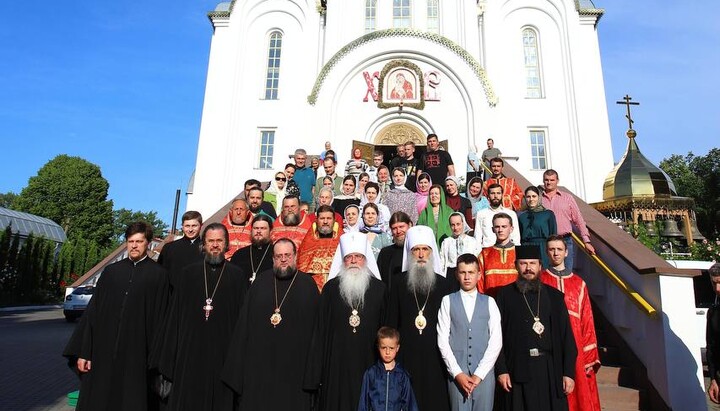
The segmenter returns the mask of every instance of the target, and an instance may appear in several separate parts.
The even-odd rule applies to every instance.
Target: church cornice
[[[367,43],[392,37],[408,37],[426,40],[444,47],[457,55],[470,66],[477,78],[481,81],[489,106],[495,107],[498,101],[498,98],[495,93],[485,71],[477,60],[463,48],[451,40],[438,34],[408,28],[396,29],[392,29],[380,30],[369,33],[352,41],[340,49],[323,67],[317,77],[311,93],[308,97],[307,100],[310,105],[315,105],[319,94],[323,84],[330,72],[338,62],[355,49]]]

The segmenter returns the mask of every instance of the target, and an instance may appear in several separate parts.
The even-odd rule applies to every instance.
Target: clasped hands
[[[458,386],[464,394],[465,397],[469,397],[474,389],[482,382],[481,378],[475,375],[469,375],[464,373],[460,373],[454,377],[455,381]]]

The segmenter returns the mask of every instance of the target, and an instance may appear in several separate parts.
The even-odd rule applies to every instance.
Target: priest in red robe
[[[540,278],[542,283],[555,288],[564,293],[564,299],[568,310],[571,328],[575,339],[578,354],[576,362],[575,390],[568,395],[569,411],[597,411],[601,410],[596,378],[596,374],[600,367],[599,355],[597,347],[597,342],[588,290],[585,282],[564,265],[567,249],[563,237],[555,235],[548,238],[547,243],[547,252],[551,266],[542,272]]]
[[[334,218],[335,212],[331,206],[323,205],[316,210],[316,221],[308,231],[299,249],[297,266],[300,271],[311,274],[321,292],[327,279],[337,247],[339,243],[339,239],[343,232],[342,226],[337,223]]]
[[[494,158],[490,160],[490,166],[492,175],[483,187],[483,195],[488,196],[488,187],[493,184],[499,184],[503,190],[503,196],[502,205],[507,208],[511,208],[516,211],[520,210],[522,203],[523,195],[523,191],[514,178],[508,177],[503,174],[504,161],[500,158]]]
[[[271,235],[271,239],[273,243],[281,238],[286,238],[291,240],[295,245],[296,249],[299,249],[302,242],[308,231],[312,226],[312,221],[306,213],[300,210],[300,204],[298,196],[286,196],[282,202],[282,208],[280,216],[274,221]]]
[[[221,221],[228,231],[229,235],[229,245],[228,250],[225,254],[225,259],[229,260],[236,251],[251,244],[252,218],[247,201],[239,198],[233,201],[228,215]]]
[[[510,235],[514,229],[511,216],[502,212],[494,215],[492,221],[493,227],[493,231],[496,235],[496,242],[494,246],[484,248],[478,256],[480,276],[478,282],[478,292],[495,297],[498,291],[503,286],[514,282],[517,278],[518,273],[515,266],[515,245],[510,238]]]

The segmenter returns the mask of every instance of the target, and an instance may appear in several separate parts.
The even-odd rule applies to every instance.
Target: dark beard
[[[492,200],[490,200],[490,204],[492,208],[497,208],[502,204],[502,200],[495,202]]]
[[[221,264],[225,261],[224,255],[222,253],[216,256],[211,255],[206,253],[205,256],[205,261],[212,266],[218,266]]]
[[[280,280],[284,280],[289,278],[293,276],[297,271],[295,266],[288,266],[288,267],[284,269],[275,267],[273,267],[273,271],[276,278]]]
[[[407,277],[408,288],[410,292],[426,295],[430,293],[434,287],[436,279],[435,273],[433,271],[433,265],[432,258],[428,259],[424,266],[420,266],[412,257],[408,271],[408,279]]]
[[[261,248],[266,246],[270,244],[270,240],[269,238],[265,238],[257,239],[253,237],[251,240],[252,245],[256,247]]]
[[[536,293],[540,291],[541,285],[541,281],[537,278],[533,280],[526,280],[522,275],[518,275],[515,283],[518,290],[523,294],[530,292]]]
[[[249,208],[250,212],[254,215],[261,211],[261,207],[260,206],[254,207],[250,206]]]
[[[282,221],[285,226],[297,226],[300,222],[300,220],[298,214],[293,213],[289,213],[282,217]]]

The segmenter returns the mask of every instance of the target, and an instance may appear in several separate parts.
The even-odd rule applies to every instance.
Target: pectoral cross
[[[207,300],[206,298],[206,305],[202,307],[205,313],[205,320],[208,321],[210,313],[213,309],[212,303],[212,299],[208,298]]]
[[[616,104],[626,105],[627,109],[627,113],[625,117],[627,118],[628,122],[628,127],[631,131],[633,128],[634,120],[632,120],[630,106],[633,105],[638,105],[641,103],[637,102],[631,102],[632,98],[632,97],[626,94],[623,98],[623,101],[616,101]]]

